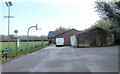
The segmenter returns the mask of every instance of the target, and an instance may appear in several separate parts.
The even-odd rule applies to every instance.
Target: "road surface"
[[[43,49],[27,55],[16,59],[6,63],[2,65],[2,71],[5,72],[118,72],[118,46],[105,47],[91,48],[74,48],[70,46],[58,47],[56,47],[53,45],[54,46],[50,46]]]

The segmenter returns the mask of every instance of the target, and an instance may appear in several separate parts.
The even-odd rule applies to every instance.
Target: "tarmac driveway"
[[[105,47],[91,48],[74,48],[70,46],[60,47],[56,47],[53,45],[54,46],[50,46],[43,49],[27,55],[16,59],[6,63],[2,65],[2,71],[5,72],[118,72],[118,46]]]

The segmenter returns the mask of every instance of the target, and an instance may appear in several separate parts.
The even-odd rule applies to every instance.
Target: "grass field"
[[[8,42],[0,42],[0,46],[2,46],[2,48],[0,48],[0,50],[2,50],[6,48],[8,48]],[[36,42],[29,42],[29,47],[42,44],[42,42],[38,41]],[[10,48],[13,50],[17,49],[16,48],[16,43],[14,42],[10,42]],[[20,42],[20,45],[19,49],[24,48],[26,48],[27,44],[27,42]],[[43,43],[46,44],[48,42],[46,41]]]
[[[8,55],[7,55],[7,59],[5,57],[1,59],[2,61],[0,61],[0,65],[1,63],[4,63],[18,57],[26,55],[35,51],[39,50],[46,47],[50,45],[47,44],[47,41],[43,42],[44,44],[46,44],[46,45],[42,46],[42,42],[38,42],[38,41],[37,42],[29,42],[29,49],[26,49],[26,46],[27,46],[27,42],[20,42],[20,47],[18,48],[18,51],[16,52],[16,47],[15,47],[16,45],[15,45],[15,42],[10,42],[10,47],[12,51],[10,53],[8,53]],[[8,42],[0,42],[0,50],[3,50],[8,47]],[[0,58],[3,56],[1,55]],[[14,52],[15,49],[15,52]],[[37,46],[35,47],[35,46]],[[16,54],[16,53],[18,53]]]

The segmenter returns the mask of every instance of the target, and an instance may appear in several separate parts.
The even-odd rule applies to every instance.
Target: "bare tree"
[[[69,28],[61,27],[61,26],[57,28],[56,27],[55,31],[66,31],[71,29]]]

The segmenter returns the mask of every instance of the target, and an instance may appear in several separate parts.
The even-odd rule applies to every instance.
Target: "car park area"
[[[2,65],[2,71],[5,72],[118,72],[118,46],[103,47],[85,48],[74,48],[70,46],[58,47],[57,48],[54,44],[53,46],[50,46],[43,49],[27,55],[16,59],[6,63]]]

